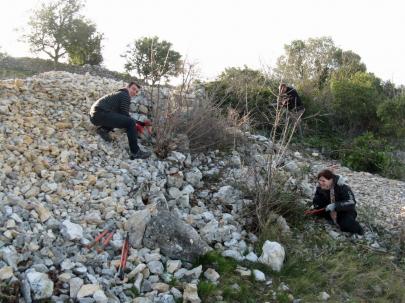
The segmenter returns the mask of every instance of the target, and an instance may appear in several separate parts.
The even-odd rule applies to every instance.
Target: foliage
[[[224,115],[223,110],[217,105],[207,98],[202,98],[191,103],[185,103],[181,97],[173,95],[166,105],[159,101],[154,106],[153,115],[154,129],[156,137],[155,148],[155,152],[162,157],[165,157],[170,150],[174,148],[173,144],[182,138],[181,134],[185,135],[188,140],[189,151],[194,152],[200,152],[214,149],[225,149],[235,145],[241,141],[242,137],[239,130],[245,122],[237,116],[230,110],[227,115]]]
[[[306,221],[305,225],[298,228],[292,228],[291,234],[283,239],[274,225],[268,225],[261,235],[261,242],[267,239],[281,241],[287,252],[287,257],[280,272],[275,272],[265,265],[260,263],[240,262],[221,256],[219,252],[213,251],[200,258],[194,265],[202,265],[204,270],[208,268],[214,268],[221,276],[216,286],[203,278],[198,285],[199,295],[203,302],[291,302],[291,295],[295,298],[305,302],[320,302],[320,292],[325,291],[331,296],[328,302],[402,302],[405,298],[405,290],[402,286],[405,282],[405,269],[403,261],[392,261],[396,259],[391,251],[387,252],[375,251],[366,244],[364,240],[352,240],[347,238],[336,240],[330,237],[324,230],[323,225]],[[253,277],[241,277],[235,270],[238,265],[251,270],[259,269],[272,279],[272,283],[269,287],[265,283],[254,281]],[[288,285],[289,291],[280,290],[280,284]],[[224,298],[219,301],[218,296]],[[396,237],[393,241],[398,242]]]
[[[28,22],[29,32],[24,35],[24,39],[30,44],[30,50],[35,53],[44,52],[56,63],[67,53],[66,46],[68,37],[73,30],[74,19],[75,20],[79,18],[78,14],[83,5],[80,0],[70,0],[66,1],[62,0],[58,0],[48,4],[42,3],[40,8],[34,11]]]
[[[75,65],[83,65],[87,64],[94,65],[99,65],[103,62],[103,57],[101,53],[101,42],[103,38],[103,34],[98,33],[96,30],[96,26],[90,21],[82,19],[74,19],[72,25],[72,31],[68,34],[67,39],[66,47],[69,57],[69,63]]]
[[[289,247],[290,256],[282,270],[277,276],[288,284],[293,292],[299,294],[302,299],[309,302],[317,301],[320,292],[325,291],[331,294],[330,302],[360,302],[364,301],[371,302],[401,302],[405,297],[405,292],[402,286],[405,278],[404,271],[394,265],[389,254],[374,252],[361,244],[340,242],[333,240],[323,232],[318,234],[304,230],[300,240],[289,242],[294,244]]]
[[[290,45],[285,45],[284,48],[286,54],[281,56],[277,62],[277,67],[275,71],[276,78],[299,85],[305,82],[310,82],[315,87],[322,88],[327,82],[333,70],[337,69],[340,57],[338,59],[339,50],[334,44],[330,37],[322,37],[320,38],[311,38],[306,41],[298,40],[292,41]]]
[[[392,99],[388,99],[382,103],[378,107],[377,114],[380,121],[383,123],[382,128],[382,132],[387,135],[398,139],[405,138],[405,95],[400,95]]]
[[[144,37],[134,41],[132,46],[128,45],[127,50],[123,56],[126,60],[125,69],[128,72],[135,71],[138,76],[153,85],[158,82],[163,78],[167,79],[172,76],[177,76],[181,69],[181,55],[176,51],[172,50],[172,43],[164,40],[160,41],[158,37]]]
[[[247,216],[253,218],[252,225],[248,227],[252,230],[258,230],[263,231],[268,225],[274,221],[274,214],[284,217],[291,225],[300,224],[303,218],[304,207],[298,200],[298,194],[292,191],[288,191],[284,188],[285,180],[275,173],[270,173],[264,170],[261,172],[256,172],[260,174],[262,173],[267,177],[265,182],[258,182],[253,189],[247,194],[252,197],[254,202],[247,210]],[[261,178],[257,176],[256,179]]]
[[[357,54],[351,51],[344,51],[338,48],[336,56],[338,63],[338,67],[333,73],[333,77],[341,79],[349,78],[358,72],[366,72],[366,68],[365,64],[361,62],[361,57]]]
[[[248,117],[244,117],[240,118],[232,109],[225,110],[209,98],[200,88],[199,84],[195,83],[194,74],[195,65],[185,64],[182,69],[182,75],[183,83],[170,95],[168,100],[163,101],[158,98],[154,103],[152,112],[155,136],[155,152],[161,157],[165,158],[169,151],[175,148],[179,150],[186,149],[185,152],[201,152],[213,149],[226,149],[242,142],[243,138],[240,131],[248,122]],[[189,98],[191,92],[195,93],[194,98]]]
[[[380,139],[374,137],[373,133],[368,132],[364,134],[355,138],[352,144],[348,144],[342,156],[343,162],[346,165],[355,170],[362,171],[367,171],[373,173],[379,173],[383,172],[385,168],[389,166],[390,162],[390,156],[389,156],[386,142]]]
[[[332,109],[337,123],[343,126],[344,130],[349,131],[358,130],[356,131],[369,130],[377,129],[377,119],[376,112],[378,104],[381,102],[382,98],[379,92],[380,84],[380,80],[373,75],[369,73],[358,72],[349,79],[332,79],[331,84],[331,90],[333,97]]]
[[[255,127],[262,129],[268,128],[271,123],[267,117],[274,111],[274,107],[276,103],[278,87],[278,83],[268,78],[265,74],[260,71],[251,69],[245,66],[243,69],[239,68],[228,68],[220,74],[217,80],[207,83],[205,86],[207,92],[215,102],[223,107],[230,106],[238,112],[240,116],[249,114]]]

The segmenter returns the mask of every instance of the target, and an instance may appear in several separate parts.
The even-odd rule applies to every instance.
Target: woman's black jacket
[[[348,185],[344,183],[344,179],[340,176],[336,176],[333,182],[334,186],[335,198],[335,211],[340,212],[346,212],[355,211],[355,207],[356,201],[354,195],[352,191]],[[330,194],[330,190],[322,190],[318,185],[315,195],[313,199],[313,204],[315,209],[325,208],[327,205],[331,203]]]

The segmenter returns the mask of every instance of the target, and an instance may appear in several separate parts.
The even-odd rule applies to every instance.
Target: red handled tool
[[[101,248],[97,248],[98,253],[99,252],[107,246],[111,240],[114,234],[114,232],[113,230],[105,229],[102,233],[97,236],[93,242],[86,246],[86,247],[90,249],[91,248],[94,246],[98,245],[99,243],[103,244]]]
[[[122,280],[124,279],[124,272],[126,267],[126,263],[128,255],[129,249],[129,233],[127,233],[122,247],[120,264],[119,268],[118,273],[119,278]]]
[[[152,143],[152,129],[151,127],[152,123],[148,120],[143,121],[145,122],[141,122],[137,121],[135,126],[138,134],[141,138],[147,142]]]
[[[322,209],[311,209],[304,211],[304,214],[307,215],[312,215],[321,213],[325,211],[325,208],[320,208]]]

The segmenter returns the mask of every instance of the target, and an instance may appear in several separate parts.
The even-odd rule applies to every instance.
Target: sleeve
[[[338,201],[335,201],[336,208],[335,209],[336,211],[341,212],[354,211],[355,209],[355,205],[356,203],[354,195],[352,191],[349,186],[345,185],[343,185],[340,190],[341,190]]]
[[[313,199],[313,205],[315,209],[320,209],[325,207],[328,203],[325,199],[324,195],[322,195],[321,190],[318,186],[317,188]]]
[[[119,109],[121,114],[128,116],[129,116],[130,103],[131,101],[129,94],[122,92],[120,95],[120,107]]]

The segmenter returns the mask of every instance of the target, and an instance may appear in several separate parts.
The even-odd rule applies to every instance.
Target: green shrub
[[[380,87],[379,79],[371,74],[359,72],[349,79],[331,79],[331,91],[334,99],[332,105],[333,111],[338,125],[343,126],[343,130],[350,131],[367,130],[376,129],[378,120],[376,113],[378,104],[381,102],[382,98],[381,94],[379,93]]]
[[[366,171],[372,173],[382,173],[385,169],[389,167],[392,160],[388,152],[388,148],[385,141],[374,137],[373,133],[368,132],[354,139],[353,143],[349,144],[343,153],[342,159],[344,164],[353,169],[359,171]]]
[[[389,99],[379,105],[377,112],[378,117],[383,124],[382,127],[382,133],[386,135],[400,139],[405,137],[405,95],[401,95],[403,96],[398,96],[392,99]],[[403,141],[402,144],[405,144]]]

